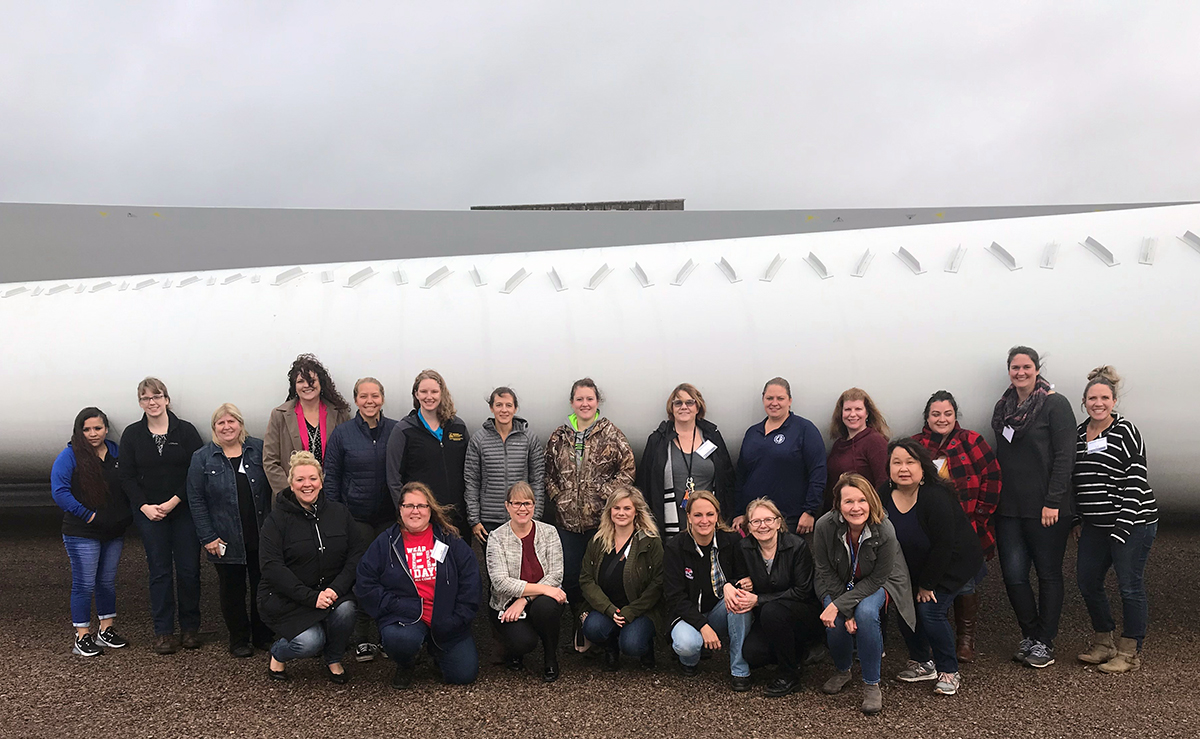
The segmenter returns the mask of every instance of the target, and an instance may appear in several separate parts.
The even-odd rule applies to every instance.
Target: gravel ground
[[[1050,737],[1200,737],[1200,701],[1186,692],[1200,683],[1200,668],[1187,657],[1198,649],[1200,622],[1195,611],[1200,575],[1196,566],[1200,530],[1194,524],[1161,530],[1147,572],[1152,601],[1151,631],[1141,672],[1111,677],[1076,663],[1073,656],[1085,647],[1091,629],[1070,574],[1056,666],[1036,672],[1007,661],[1018,634],[995,566],[984,584],[979,661],[963,668],[964,684],[958,697],[934,696],[931,683],[908,685],[890,679],[904,664],[904,647],[893,625],[884,662],[884,713],[868,719],[857,711],[861,695],[855,683],[838,697],[820,694],[819,685],[834,669],[828,662],[807,671],[803,691],[786,699],[770,700],[760,694],[770,670],[757,673],[755,692],[735,695],[727,688],[727,670],[719,657],[704,662],[699,677],[684,679],[660,643],[657,671],[628,664],[617,674],[603,673],[592,659],[572,653],[562,656],[562,678],[553,685],[541,684],[537,671],[514,675],[489,662],[492,642],[482,618],[475,624],[484,664],[477,684],[463,688],[443,687],[426,659],[411,690],[401,693],[390,689],[390,663],[347,664],[353,680],[343,687],[327,683],[316,660],[291,665],[292,682],[280,685],[266,679],[266,654],[239,661],[228,656],[212,566],[203,565],[204,649],[167,656],[152,654],[145,558],[138,538],[128,536],[118,581],[119,629],[132,646],[88,660],[72,656],[68,604],[70,576],[54,510],[9,509],[0,514],[0,583],[4,617],[0,645],[17,660],[0,677],[0,736],[75,736],[190,737],[243,736],[320,738],[407,734],[415,736],[514,733],[523,736],[791,736],[814,733],[843,736]],[[1065,568],[1073,573],[1072,551]]]

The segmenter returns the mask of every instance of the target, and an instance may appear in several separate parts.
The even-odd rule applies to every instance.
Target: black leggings
[[[755,608],[753,622],[743,644],[743,656],[751,667],[759,667],[776,662],[781,670],[793,672],[800,670],[798,647],[802,647],[824,635],[817,629],[818,615],[814,608],[805,607],[795,610],[788,605],[775,601]]]
[[[496,620],[498,636],[508,658],[521,657],[533,651],[540,640],[543,646],[545,663],[556,663],[560,624],[564,606],[549,596],[538,595],[525,608],[526,618],[510,623],[500,623],[498,619],[500,612],[493,611],[492,618]]]

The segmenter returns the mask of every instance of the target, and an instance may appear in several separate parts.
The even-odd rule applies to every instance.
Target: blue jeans
[[[729,651],[730,655],[730,673],[736,677],[746,677],[750,675],[750,668],[743,655],[743,644],[751,623],[752,616],[750,612],[739,614],[728,614],[723,598],[707,615],[707,624],[712,627]],[[703,646],[703,638],[700,632],[684,620],[679,620],[671,630],[672,647],[683,665],[693,667],[699,663]]]
[[[880,620],[886,600],[886,591],[881,587],[876,592],[860,601],[855,610],[856,633],[852,635],[846,631],[844,618],[839,615],[833,628],[826,628],[827,644],[836,669],[846,673],[851,669],[855,644],[857,642],[858,654],[864,683],[874,685],[880,682],[883,637]],[[823,600],[826,607],[833,601],[828,595]]]
[[[1077,581],[1095,632],[1108,632],[1116,629],[1105,587],[1105,578],[1110,567],[1115,571],[1122,600],[1123,620],[1121,637],[1135,639],[1140,650],[1146,633],[1148,620],[1148,602],[1144,579],[1144,571],[1157,530],[1158,523],[1135,525],[1123,545],[1111,537],[1112,529],[1103,529],[1085,523],[1082,527],[1078,544]]]
[[[156,635],[173,634],[176,613],[176,591],[178,598],[178,615],[180,630],[186,632],[198,632],[200,627],[200,544],[189,510],[183,504],[161,521],[151,521],[139,510],[134,510],[133,514],[141,535],[147,558],[150,598],[154,631]]]
[[[619,629],[611,618],[593,609],[587,616],[581,628],[587,639],[596,644],[605,644],[616,635],[620,652],[633,657],[640,657],[652,652],[655,629],[654,624],[648,616],[643,614]]]
[[[116,614],[115,582],[119,560],[123,549],[123,538],[119,537],[103,542],[94,539],[63,535],[63,541],[71,564],[72,580],[70,603],[72,626],[79,628],[90,628],[93,594],[97,613],[100,620],[115,618]]]
[[[910,659],[922,663],[932,660],[939,672],[956,673],[959,669],[956,652],[955,632],[948,619],[947,615],[956,597],[974,592],[974,577],[957,592],[934,591],[936,601],[924,602],[914,602],[918,627],[914,631],[900,618],[900,632],[906,643]]]
[[[579,578],[583,559],[588,544],[596,533],[595,529],[590,530],[583,533],[574,533],[559,526],[558,531],[563,551],[563,559],[564,565],[562,587],[567,596],[573,612],[577,616],[585,610],[587,605],[583,597],[579,582]]]
[[[1051,648],[1058,631],[1064,599],[1064,585],[1062,567],[1071,525],[1067,516],[1061,516],[1055,526],[1043,527],[1040,520],[1001,516],[994,519],[1002,575],[1011,604],[1024,637],[1041,642]],[[1030,565],[1037,571],[1039,590],[1036,600],[1030,582]]]
[[[477,648],[473,637],[469,631],[465,638],[444,647],[438,645],[432,637],[428,627],[422,620],[410,625],[399,624],[383,626],[380,631],[383,648],[390,658],[402,667],[410,667],[423,644],[428,644],[429,651],[442,673],[445,682],[451,684],[468,684],[475,681],[479,669]]]
[[[323,621],[307,629],[292,639],[279,638],[270,648],[271,655],[280,662],[323,655],[324,663],[328,665],[341,662],[348,646],[355,622],[356,604],[353,600],[343,600],[336,604]]]

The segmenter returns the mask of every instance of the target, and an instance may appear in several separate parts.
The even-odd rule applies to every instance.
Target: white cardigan
[[[486,558],[491,587],[489,606],[496,611],[503,611],[522,595],[527,584],[520,576],[522,557],[522,542],[513,531],[509,522],[494,530],[488,537]],[[561,587],[563,575],[563,555],[560,537],[555,526],[534,520],[534,552],[545,573],[539,584]]]

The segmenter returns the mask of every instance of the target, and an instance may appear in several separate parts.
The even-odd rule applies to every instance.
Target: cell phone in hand
[[[220,557],[225,556],[227,549],[226,543],[222,542],[218,544],[218,552]]]

